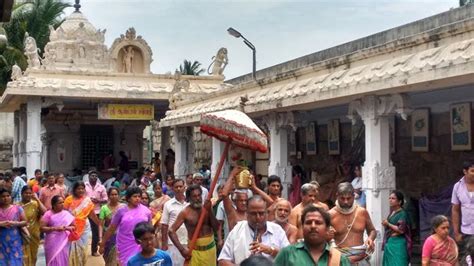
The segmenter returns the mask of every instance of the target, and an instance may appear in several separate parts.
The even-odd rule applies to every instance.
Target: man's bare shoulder
[[[369,212],[365,208],[358,206],[358,212],[360,212],[363,216],[369,218],[370,220],[370,217]]]
[[[329,209],[328,205],[322,202],[317,202],[319,203],[315,204],[316,206],[322,208],[327,211],[329,211]]]
[[[336,209],[336,207],[334,207],[328,211],[331,216],[333,216],[337,214],[338,213]]]
[[[297,204],[294,208],[293,206],[292,212],[300,212],[302,208],[302,203]]]
[[[201,212],[197,210],[188,205],[188,206],[185,207],[181,212],[185,217],[185,219],[190,217],[187,217],[192,214],[198,213]]]
[[[297,232],[298,228],[292,224],[288,223],[288,230],[291,232]]]

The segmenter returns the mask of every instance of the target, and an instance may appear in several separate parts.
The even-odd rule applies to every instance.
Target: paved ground
[[[103,256],[98,257],[94,257],[90,255],[90,246],[88,249],[88,258],[86,266],[100,266],[105,265],[105,263],[102,257]],[[46,266],[45,258],[44,253],[43,245],[41,245],[38,252],[38,260],[36,266]]]

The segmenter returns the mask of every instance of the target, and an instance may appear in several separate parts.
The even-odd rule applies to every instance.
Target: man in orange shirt
[[[55,182],[56,178],[54,177],[58,174],[53,174],[48,176],[47,182],[46,186],[40,189],[40,192],[39,199],[48,210],[50,210],[52,206],[51,205],[51,200],[55,195],[59,195],[64,198],[64,190],[58,186]]]

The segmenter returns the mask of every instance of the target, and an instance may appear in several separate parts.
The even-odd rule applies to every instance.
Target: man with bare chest
[[[290,214],[288,222],[293,225],[297,227],[298,231],[297,235],[297,239],[303,239],[303,227],[301,221],[301,216],[303,211],[306,207],[311,205],[322,208],[326,211],[328,210],[328,206],[317,199],[318,193],[318,188],[315,184],[308,183],[301,186],[301,194],[302,202],[297,205],[293,208]]]
[[[273,222],[281,226],[283,230],[284,230],[290,244],[292,244],[296,243],[297,239],[297,233],[298,231],[296,227],[288,222],[288,219],[291,212],[291,203],[288,201],[284,199],[279,199],[273,204],[275,205],[274,218],[275,218]]]
[[[206,202],[203,207],[202,201],[202,191],[199,185],[194,184],[188,187],[186,191],[186,197],[189,205],[181,211],[169,232],[169,236],[171,240],[185,259],[190,261],[190,265],[194,266],[199,265],[208,265],[215,266],[217,261],[216,254],[216,245],[214,241],[214,232],[213,228],[217,228],[218,223],[212,211],[210,200]],[[194,250],[191,253],[188,248],[183,246],[180,242],[176,233],[180,226],[184,223],[188,233],[188,239],[191,239],[197,225],[201,212],[204,208],[207,213],[200,231]]]
[[[345,182],[338,185],[336,206],[329,211],[331,218],[331,224],[335,231],[334,234],[334,240],[339,250],[348,258],[352,265],[369,265],[367,259],[369,254],[373,253],[374,247],[374,242],[376,235],[376,231],[373,225],[367,210],[354,203],[355,198],[354,193],[354,189],[350,183]],[[367,240],[364,243],[364,232],[367,232],[368,236]]]
[[[233,229],[236,224],[241,221],[247,220],[247,205],[248,195],[246,190],[235,190],[232,196],[232,199],[229,198],[229,194],[232,190],[234,185],[234,179],[235,175],[239,173],[243,169],[236,167],[231,171],[222,191],[223,199],[223,203],[224,207],[227,217],[229,232]]]
[[[268,193],[269,197],[273,200],[273,203],[269,205],[268,210],[268,220],[271,220],[270,221],[275,219],[275,216],[276,204],[279,199],[281,199],[281,195],[283,188],[280,177],[279,177],[275,175],[270,175],[272,176],[269,176],[267,181],[268,185]],[[291,208],[291,203],[290,206]]]

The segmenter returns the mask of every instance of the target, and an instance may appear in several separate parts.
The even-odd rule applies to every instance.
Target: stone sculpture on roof
[[[12,66],[11,80],[14,81],[15,81],[21,78],[23,75],[21,68],[16,64]]]
[[[212,75],[215,75],[222,76],[225,68],[228,65],[227,49],[223,47],[219,49],[216,56],[212,57],[213,62],[211,64],[208,68],[208,73]],[[212,65],[212,70],[210,73],[209,70],[211,67]]]
[[[150,67],[152,60],[152,50],[145,40],[139,34],[137,37],[136,30],[132,27],[127,30],[125,34],[121,34],[119,38],[115,39],[110,49],[111,67],[110,65],[111,70],[121,73],[148,74],[151,74]]]
[[[107,48],[104,43],[106,30],[97,30],[80,11],[77,10],[65,19],[65,20],[56,30],[51,25],[49,28],[50,32],[49,37],[50,41],[46,44],[44,54],[43,65],[45,69],[54,70],[72,70],[102,72],[108,72],[110,63],[107,54]]]
[[[37,47],[36,40],[32,37],[27,34],[29,33],[25,33],[24,49],[25,51],[24,52],[27,57],[28,68],[38,68],[41,66],[39,54],[38,52],[39,50]]]
[[[183,100],[183,93],[185,93],[189,92],[190,88],[190,84],[189,80],[183,79],[181,74],[177,69],[174,75],[175,83],[169,97],[169,105],[170,109],[176,109],[177,107],[178,102]]]
[[[124,57],[123,55],[123,67],[125,71],[123,72],[128,73],[133,73],[133,61],[134,53],[133,46],[129,46],[125,48],[123,48]]]

